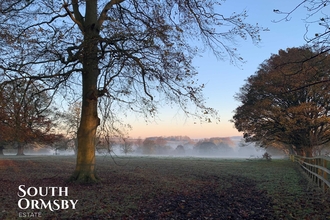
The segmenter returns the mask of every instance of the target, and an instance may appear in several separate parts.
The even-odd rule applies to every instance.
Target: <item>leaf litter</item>
[[[0,219],[18,219],[18,213],[23,211],[17,208],[18,195],[18,186],[23,184],[36,187],[59,186],[67,186],[69,190],[69,199],[79,199],[75,210],[60,210],[52,212],[48,210],[41,210],[43,219],[204,219],[330,219],[330,203],[329,194],[325,194],[308,180],[297,165],[288,160],[274,160],[272,162],[258,161],[213,159],[207,158],[164,158],[134,157],[120,158],[129,162],[124,166],[118,166],[111,160],[97,159],[97,172],[103,181],[93,185],[82,185],[65,182],[73,171],[75,158],[67,156],[40,157],[0,157],[1,170],[0,191],[0,202],[2,210],[0,210]],[[46,197],[45,199],[55,199]]]

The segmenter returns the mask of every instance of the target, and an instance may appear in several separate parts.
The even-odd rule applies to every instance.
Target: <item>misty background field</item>
[[[96,155],[129,156],[160,156],[183,157],[205,157],[228,158],[262,158],[267,151],[273,158],[282,158],[287,157],[288,153],[284,150],[269,147],[265,149],[252,143],[246,144],[241,136],[226,137],[219,137],[200,139],[192,139],[187,136],[174,136],[162,137],[148,137],[144,139],[125,139],[125,140],[113,138],[109,140],[101,139],[98,142],[96,146]],[[29,145],[25,147],[24,152],[27,155],[75,155],[75,145],[67,141],[63,143],[58,143],[47,146]],[[17,150],[13,147],[8,147],[2,151],[6,155],[17,155]]]

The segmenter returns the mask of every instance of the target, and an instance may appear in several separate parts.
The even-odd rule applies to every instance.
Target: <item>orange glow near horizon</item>
[[[203,124],[195,123],[197,124],[191,123],[182,124],[176,123],[164,123],[137,124],[132,124],[132,129],[129,133],[130,138],[142,138],[158,136],[187,136],[193,139],[198,139],[216,137],[242,136],[242,133],[238,132],[233,126],[233,124],[229,122],[225,122],[217,124],[213,123],[207,123]]]

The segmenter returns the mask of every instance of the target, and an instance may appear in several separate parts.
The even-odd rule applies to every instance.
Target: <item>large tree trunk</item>
[[[17,156],[23,156],[24,154],[24,144],[18,143],[17,148],[18,146]]]
[[[83,94],[82,99],[82,106],[81,119],[77,137],[78,139],[78,148],[76,166],[75,170],[70,180],[81,182],[96,182],[98,179],[95,173],[95,145],[96,131],[100,121],[98,117],[97,108],[98,93],[97,82],[99,73],[97,53],[98,51],[97,45],[99,38],[98,30],[94,28],[97,19],[97,15],[96,11],[97,7],[96,1],[86,1],[86,15],[84,29],[85,29],[84,40],[84,48],[82,62],[83,62],[82,85],[82,90]]]
[[[312,147],[308,147],[310,148],[305,148],[304,151],[305,156],[308,157],[313,157],[313,152]]]
[[[298,152],[299,157],[300,156],[307,157],[313,157],[313,154],[312,147],[305,147],[301,148]]]

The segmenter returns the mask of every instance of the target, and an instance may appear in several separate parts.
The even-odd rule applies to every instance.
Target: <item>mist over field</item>
[[[143,140],[139,139],[131,139],[123,143],[119,140],[114,140],[110,143],[104,143],[104,141],[100,141],[98,145],[96,145],[96,155],[99,156],[109,155],[116,156],[145,156],[178,157],[199,157],[222,158],[262,158],[263,154],[267,152],[276,157],[281,157],[286,156],[281,152],[272,150],[270,153],[269,149],[265,149],[250,143],[248,144],[244,143],[243,138],[238,136],[228,137],[218,137],[206,139],[191,139],[185,136],[174,136],[172,137],[149,137]],[[38,147],[32,145],[25,148],[24,153],[26,155],[75,155],[73,147],[58,147],[50,146]],[[17,151],[15,148],[4,149],[4,155],[16,155]]]

